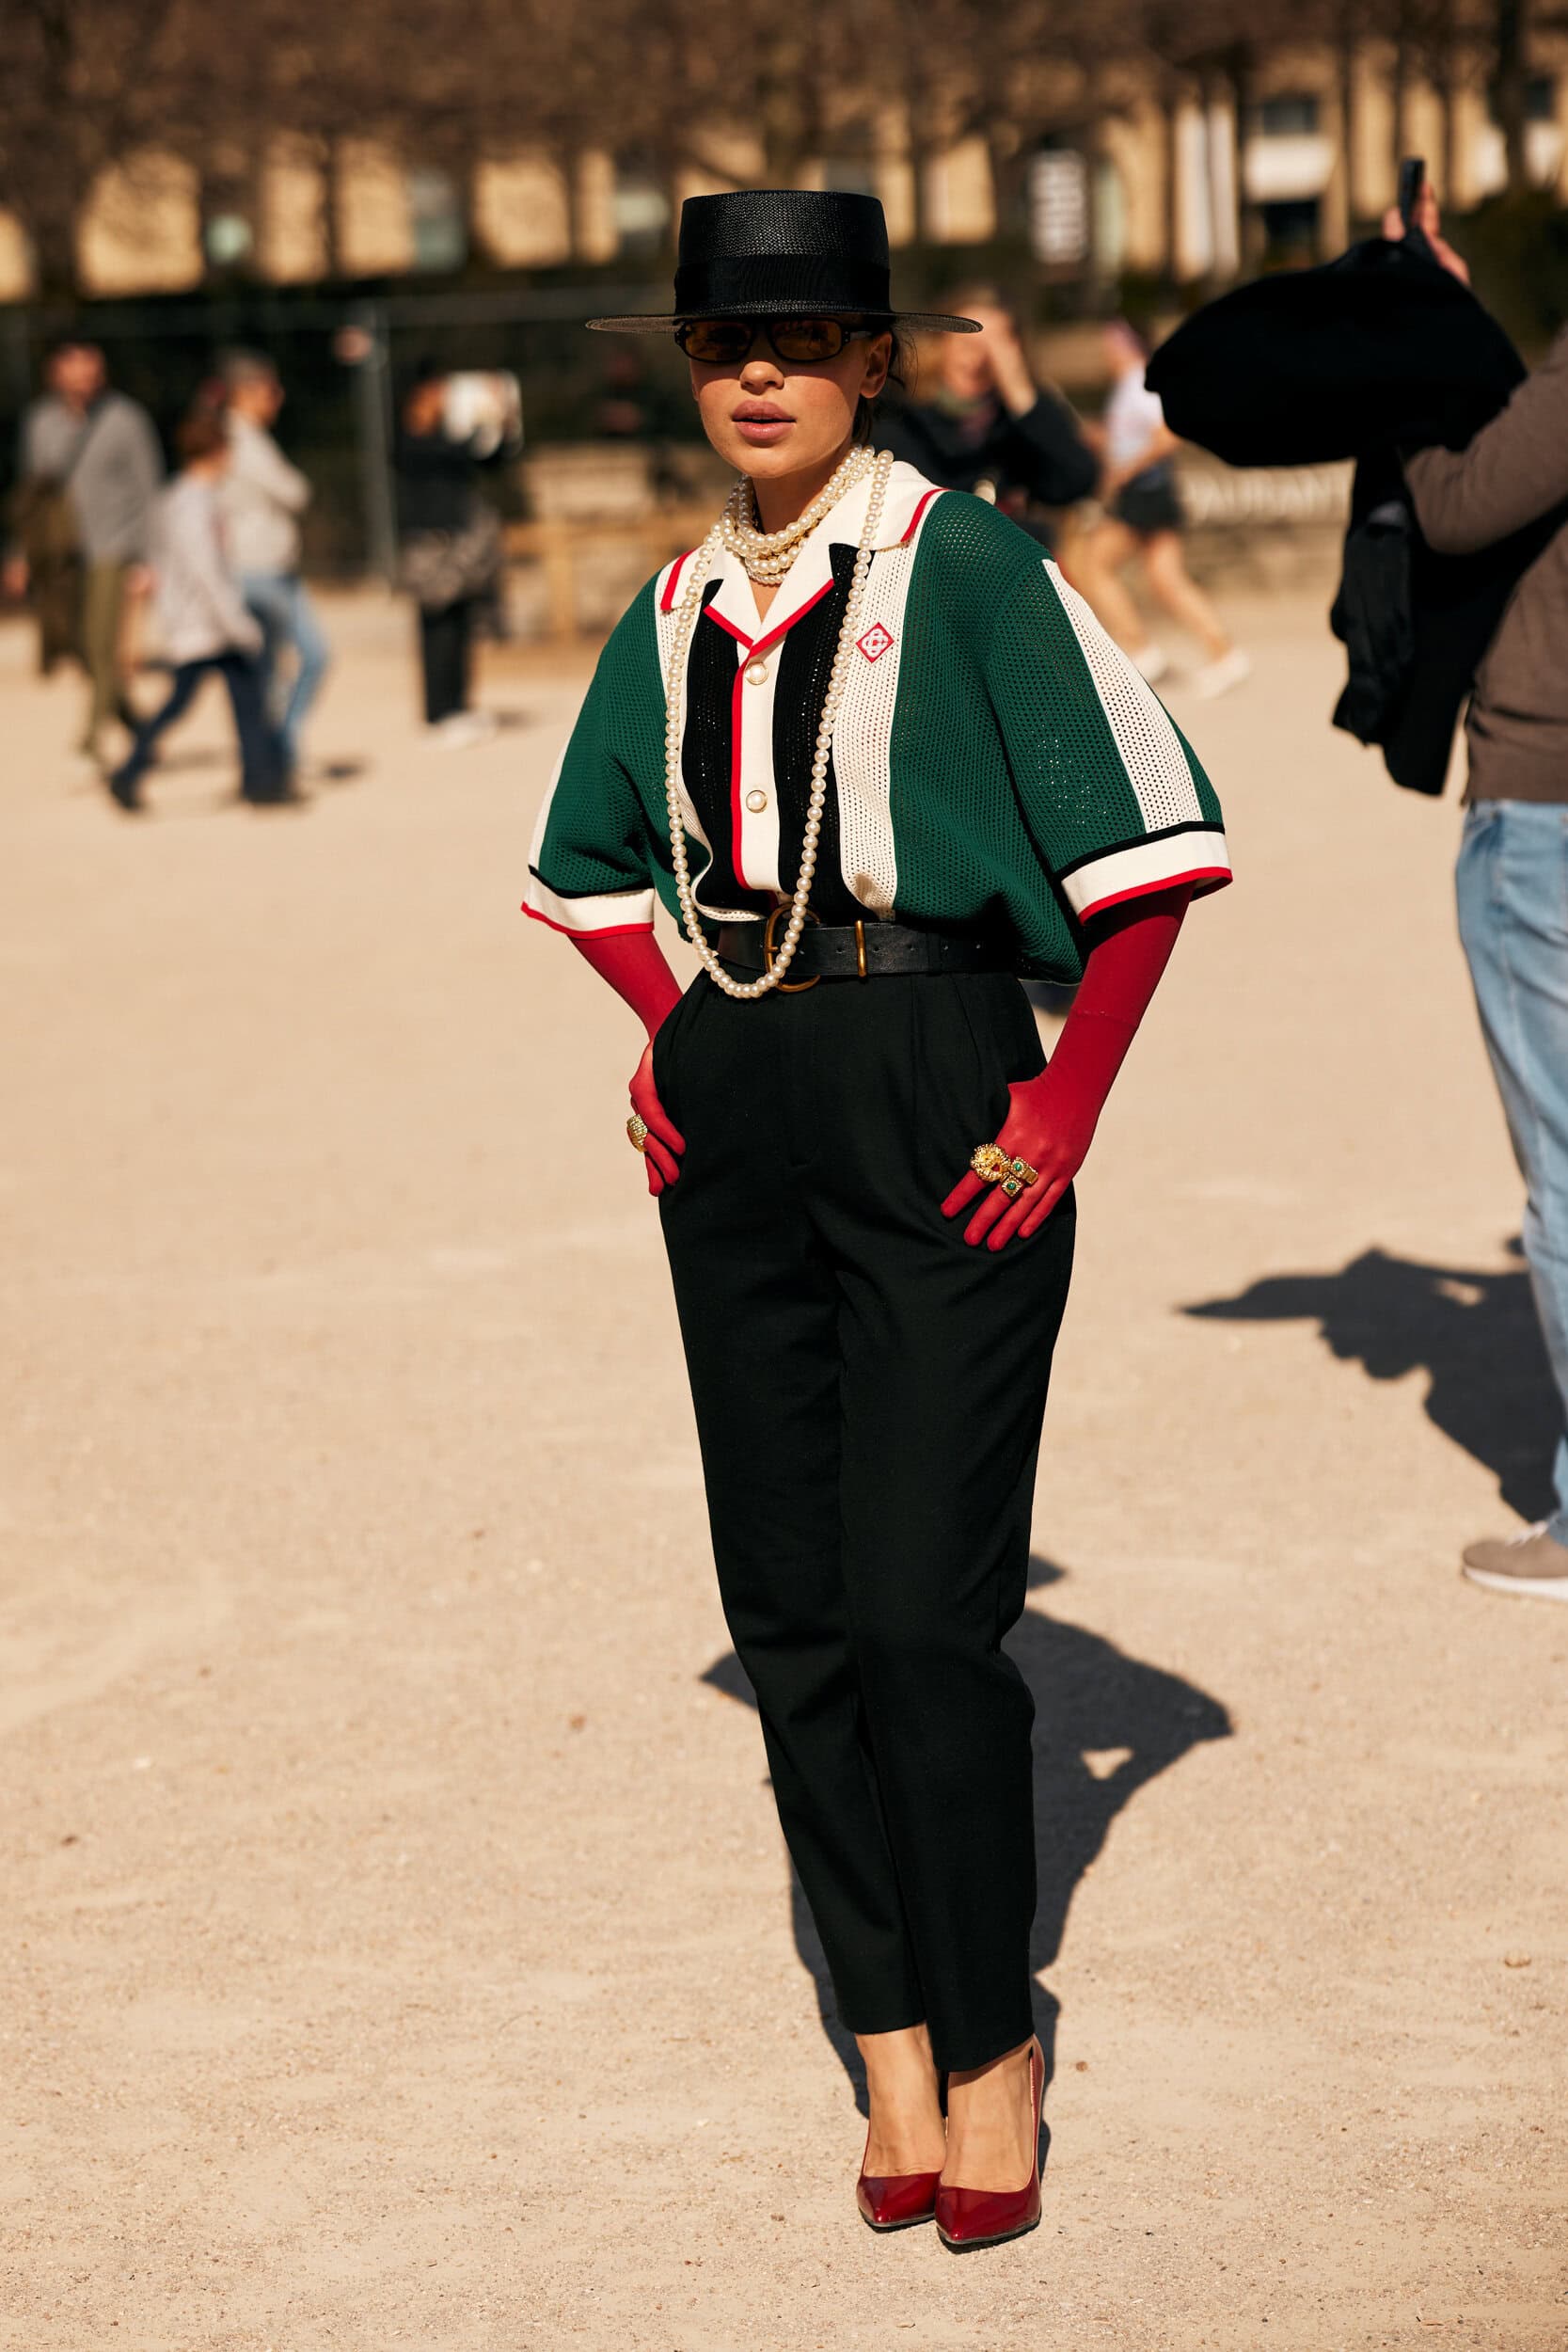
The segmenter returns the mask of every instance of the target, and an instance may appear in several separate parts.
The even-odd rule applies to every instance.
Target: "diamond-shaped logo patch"
[[[874,662],[892,647],[895,642],[893,635],[883,624],[879,621],[856,642],[858,648],[868,661]]]

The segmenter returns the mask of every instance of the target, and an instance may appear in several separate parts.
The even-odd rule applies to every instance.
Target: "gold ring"
[[[626,1134],[634,1149],[640,1153],[644,1153],[649,1131],[647,1123],[634,1111],[626,1122]]]
[[[999,1184],[1006,1198],[1015,1199],[1026,1188],[1038,1181],[1038,1170],[1021,1157],[1011,1157],[996,1143],[986,1143],[976,1147],[971,1158],[971,1169],[986,1183]]]

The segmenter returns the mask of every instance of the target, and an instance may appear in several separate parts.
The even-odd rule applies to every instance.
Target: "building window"
[[[1030,244],[1036,259],[1050,267],[1074,267],[1087,259],[1090,243],[1090,191],[1086,160],[1080,151],[1068,148],[1043,148],[1031,158],[1025,182]]]
[[[1551,74],[1536,73],[1527,77],[1524,86],[1524,119],[1529,123],[1553,123],[1556,119],[1556,78]],[[1495,84],[1489,85],[1486,95],[1488,118],[1495,126],[1500,122],[1497,90]]]
[[[618,254],[628,257],[651,257],[662,251],[668,240],[671,213],[670,198],[659,177],[644,160],[634,158],[616,158],[612,215]]]
[[[417,271],[442,272],[461,268],[467,257],[467,240],[464,213],[457,189],[449,174],[437,168],[416,167],[407,174],[407,199],[411,231],[413,266]]]
[[[1255,127],[1257,135],[1265,137],[1288,137],[1317,135],[1320,128],[1320,101],[1313,93],[1283,93],[1261,101],[1256,109]]]
[[[203,225],[202,239],[206,260],[213,268],[220,270],[236,268],[250,257],[255,242],[251,223],[239,211],[224,210],[210,215]]]

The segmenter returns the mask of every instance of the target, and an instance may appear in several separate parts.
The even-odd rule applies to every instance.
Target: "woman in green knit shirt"
[[[677,335],[706,434],[741,477],[714,532],[641,591],[609,643],[537,824],[526,910],[566,934],[647,1026],[627,1127],[659,1202],[693,1391],[721,1592],[736,1646],[755,1688],[780,1817],[867,2074],[871,2118],[857,2201],[874,2229],[934,2219],[950,2247],[993,2244],[1037,2225],[1042,2055],[1032,2032],[1029,1940],[1035,1891],[1029,1693],[1000,1645],[1023,1605],[1036,1454],[1073,1248],[1072,1176],[1193,896],[1229,879],[1219,810],[1201,771],[1157,701],[1031,538],[980,501],[938,488],[864,442],[902,323],[961,331],[967,322],[894,314],[880,205],[851,195],[749,192],[686,204],[673,317],[594,324]],[[1018,972],[1082,983],[1049,1070]],[[704,965],[684,997],[652,935],[657,898],[685,929]]]

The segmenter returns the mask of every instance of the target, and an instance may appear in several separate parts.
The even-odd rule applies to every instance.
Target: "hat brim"
[[[631,335],[652,335],[671,332],[678,326],[710,318],[780,318],[793,315],[821,317],[867,317],[863,310],[808,303],[794,312],[775,301],[671,314],[594,318],[584,322],[591,330]],[[982,323],[961,316],[899,310],[893,314],[874,313],[888,327],[898,327],[916,332],[982,332]]]

